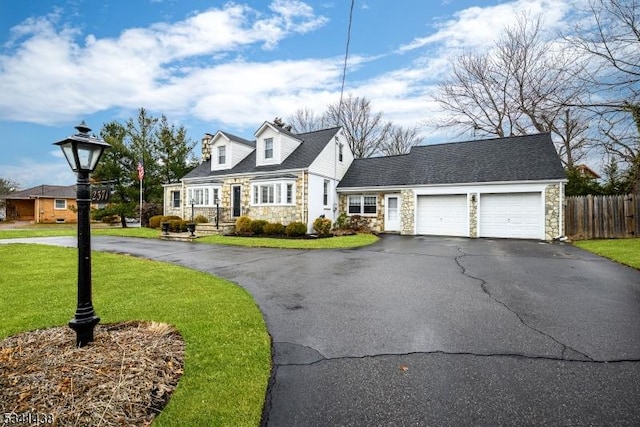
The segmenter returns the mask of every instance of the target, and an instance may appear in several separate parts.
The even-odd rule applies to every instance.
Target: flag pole
[[[142,221],[143,199],[143,187],[144,171],[144,167],[142,162],[140,161],[137,166],[138,176],[140,184],[139,194],[140,199],[139,208],[140,212],[139,213],[140,227],[142,227]]]

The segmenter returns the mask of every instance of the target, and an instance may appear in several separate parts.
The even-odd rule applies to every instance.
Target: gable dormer
[[[256,166],[263,166],[280,164],[303,142],[295,135],[282,127],[266,122],[255,132],[256,142]]]
[[[255,144],[252,142],[219,130],[211,139],[210,146],[211,171],[231,169],[250,154],[254,150]]]

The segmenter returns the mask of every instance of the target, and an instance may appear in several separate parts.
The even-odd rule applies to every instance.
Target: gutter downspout
[[[302,217],[303,221],[307,227],[308,230],[309,226],[308,221],[307,219],[306,204],[306,196],[307,192],[306,189],[306,184],[305,175],[306,173],[303,169],[302,174]]]

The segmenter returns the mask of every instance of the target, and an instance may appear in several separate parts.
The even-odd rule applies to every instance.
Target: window
[[[343,160],[343,149],[344,145],[341,143],[337,146],[339,147],[338,159],[341,163]]]
[[[285,182],[269,182],[267,183],[253,184],[253,188],[252,192],[253,196],[253,205],[290,205],[294,203],[294,184]]]
[[[215,206],[216,201],[219,196],[219,188],[213,187],[196,187],[188,189],[188,199],[187,203],[190,205],[192,204],[195,206]]]
[[[57,210],[65,210],[67,207],[67,201],[64,199],[55,199],[55,205],[54,209]]]
[[[226,146],[219,146],[218,149],[218,164],[223,165],[226,163]]]
[[[181,205],[181,192],[179,191],[171,191],[171,207],[175,208],[179,208]]]
[[[348,213],[352,215],[375,215],[377,212],[377,196],[364,196],[359,195],[355,196],[348,196]]]
[[[264,140],[265,147],[264,152],[264,158],[267,159],[272,159],[273,157],[273,138],[268,138]]]
[[[329,191],[330,181],[325,179],[324,181],[323,188],[323,204],[324,206],[328,206],[329,202]]]

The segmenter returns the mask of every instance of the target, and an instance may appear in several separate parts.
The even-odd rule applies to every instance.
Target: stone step
[[[217,229],[215,223],[200,223],[196,225],[196,234],[203,235],[218,234],[222,234],[232,232],[235,227],[235,223],[219,223]]]

